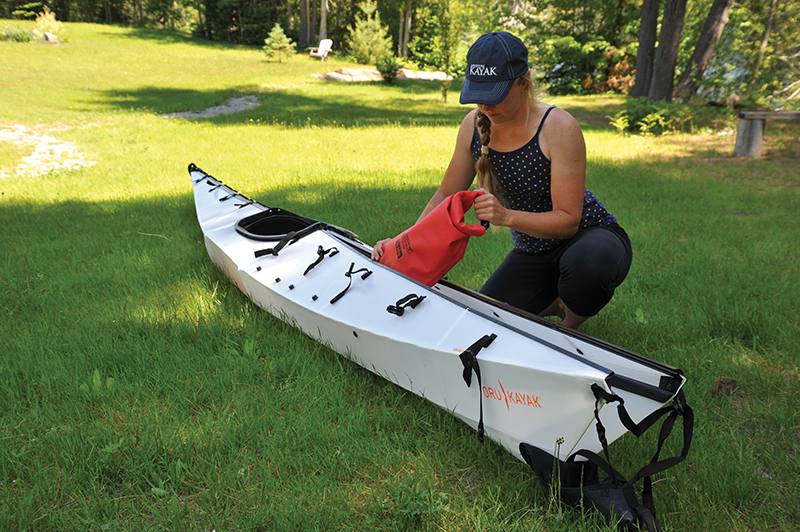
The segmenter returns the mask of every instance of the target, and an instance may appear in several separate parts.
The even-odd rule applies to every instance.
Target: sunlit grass
[[[311,74],[345,66],[345,62],[313,62],[301,53],[285,64],[266,63],[261,50],[189,39],[175,33],[70,23],[70,44],[55,46],[0,43],[0,124],[19,124],[73,143],[92,166],[26,176],[13,173],[33,147],[0,142],[0,212],[0,529],[205,530],[615,530],[614,525],[553,501],[528,468],[491,442],[480,446],[471,430],[449,414],[350,363],[257,308],[209,260],[197,224],[186,166],[192,162],[254,199],[352,229],[367,243],[396,234],[414,222],[440,180],[454,147],[457,126],[466,111],[453,93],[444,105],[436,83],[344,84],[317,81]],[[588,185],[619,218],[632,237],[635,255],[633,269],[607,309],[586,324],[586,332],[685,370],[687,394],[699,417],[690,459],[657,479],[656,502],[662,522],[672,530],[792,530],[800,526],[797,445],[800,395],[796,315],[800,309],[797,211],[796,126],[767,127],[766,157],[756,160],[732,159],[734,135],[704,134],[650,138],[616,135],[603,120],[625,103],[620,96],[554,98],[583,124],[589,152]],[[449,278],[471,288],[479,286],[512,246],[507,231],[491,232],[473,242]],[[616,465],[628,472],[650,460],[657,433],[638,439],[626,437],[611,446]],[[259,97],[257,109],[209,119],[163,118],[163,113],[209,108],[246,93]],[[713,395],[714,383],[720,376],[737,381],[732,395]]]

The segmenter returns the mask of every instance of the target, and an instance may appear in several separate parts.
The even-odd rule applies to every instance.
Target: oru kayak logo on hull
[[[482,392],[485,398],[492,399],[504,402],[509,411],[512,404],[536,408],[542,408],[539,402],[540,397],[522,392],[506,390],[500,381],[498,381],[498,388],[487,386],[482,386]]]

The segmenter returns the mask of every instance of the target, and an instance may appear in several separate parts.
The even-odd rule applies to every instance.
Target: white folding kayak
[[[193,183],[197,216],[210,257],[255,303],[365,368],[442,407],[535,468],[529,450],[542,450],[559,462],[575,459],[577,452],[599,453],[610,443],[657,412],[670,410],[686,379],[679,370],[493,300],[442,279],[431,288],[369,259],[372,249],[347,230],[274,207],[268,207],[241,194],[192,164],[188,167]]]

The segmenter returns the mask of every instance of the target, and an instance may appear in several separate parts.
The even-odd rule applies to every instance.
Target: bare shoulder
[[[478,109],[474,109],[467,114],[460,125],[458,133],[458,143],[469,145],[474,132],[476,117]]]
[[[543,130],[547,129],[554,133],[569,134],[580,133],[581,129],[576,119],[567,111],[558,107],[553,107],[546,121]]]
[[[542,128],[540,135],[540,146],[547,157],[552,161],[560,155],[569,159],[573,159],[583,153],[585,158],[585,144],[581,128],[576,119],[568,112],[555,106],[550,112]]]
[[[476,122],[478,109],[476,108],[469,112],[462,121],[460,128],[462,130],[467,129],[472,130]]]

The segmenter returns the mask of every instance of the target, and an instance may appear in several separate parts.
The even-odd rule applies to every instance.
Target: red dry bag
[[[484,236],[486,229],[480,224],[464,224],[464,213],[471,208],[476,197],[482,193],[475,191],[462,191],[448,197],[424,218],[408,229],[384,245],[384,253],[379,262],[428,286],[432,286],[464,257],[469,236]]]

